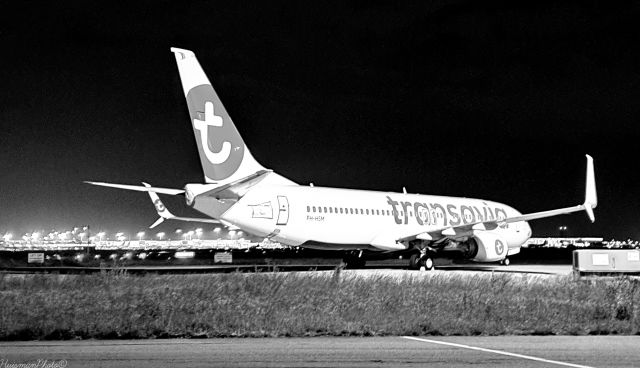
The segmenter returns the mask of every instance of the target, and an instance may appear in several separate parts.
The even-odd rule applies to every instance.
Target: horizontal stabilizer
[[[170,195],[175,195],[184,194],[185,191],[182,189],[173,189],[169,188],[149,187],[141,186],[118,184],[100,182],[84,181],[84,183],[99,186],[116,188],[121,189],[137,191],[146,192],[152,192],[165,194]]]
[[[219,224],[221,221],[211,218],[199,218],[181,217],[173,215],[166,207],[160,199],[156,191],[148,191],[149,196],[155,207],[157,212],[160,217],[155,223],[150,226],[150,228],[154,228],[160,224],[166,219],[193,222],[197,222],[212,223]],[[149,189],[153,188],[147,183],[143,182],[144,187]]]
[[[159,225],[160,224],[164,221],[164,218],[163,217],[159,217],[161,218],[157,218],[159,219],[157,220],[148,228],[152,229]]]

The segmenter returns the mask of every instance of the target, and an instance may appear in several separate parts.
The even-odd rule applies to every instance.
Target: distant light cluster
[[[287,249],[288,247],[266,239],[259,242],[251,241],[247,239],[230,239],[202,240],[194,239],[192,240],[166,240],[162,241],[156,240],[132,240],[114,241],[108,240],[91,243],[55,242],[38,242],[8,241],[0,242],[0,250],[9,251],[24,251],[39,250],[43,251],[52,250],[60,251],[67,250],[82,250],[90,247],[96,250],[179,250],[187,249],[198,250],[245,250],[257,248],[262,249]]]
[[[5,232],[0,242],[15,244],[66,244],[73,243],[80,244],[85,243],[89,244],[107,241],[126,242],[135,239],[141,242],[145,240],[153,240],[164,241],[179,240],[186,241],[212,239],[244,240],[245,238],[255,241],[259,240],[258,239],[239,230],[217,227],[210,231],[205,231],[201,228],[197,228],[192,230],[183,230],[179,228],[170,233],[160,232],[154,234],[143,231],[138,232],[132,237],[129,233],[122,231],[115,232],[112,234],[102,231],[92,234],[89,226],[83,226],[64,231],[51,230],[47,233],[40,231],[27,232],[21,236],[16,236],[11,232]]]
[[[620,241],[613,239],[606,241],[602,238],[595,238],[591,237],[579,238],[555,237],[550,237],[546,238],[530,238],[522,247],[529,248],[566,248],[570,247],[575,248],[588,248],[592,247],[614,249],[620,248],[623,249],[629,249],[631,248],[640,249],[640,241],[629,239],[622,241]]]

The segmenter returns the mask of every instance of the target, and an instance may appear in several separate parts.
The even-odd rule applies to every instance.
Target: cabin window
[[[380,215],[380,210],[376,210],[376,215]]]
[[[312,209],[315,214],[316,211],[316,207],[314,206],[313,205]]]
[[[328,213],[327,208],[325,205],[324,209],[324,213]]]
[[[343,214],[343,208],[340,208],[340,214]]]
[[[333,213],[333,208],[331,207],[329,207],[329,213]]]
[[[310,206],[305,207],[307,208],[307,212],[310,212]]]
[[[369,209],[366,209],[366,215],[369,215]]]

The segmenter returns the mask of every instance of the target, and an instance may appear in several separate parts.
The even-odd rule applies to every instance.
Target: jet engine
[[[495,262],[503,260],[507,255],[508,249],[507,242],[498,234],[486,231],[475,233],[472,238],[471,236],[467,241],[469,248],[474,250],[474,254],[469,258],[472,260],[478,262]]]

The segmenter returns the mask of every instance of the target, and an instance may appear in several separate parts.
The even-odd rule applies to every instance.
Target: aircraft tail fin
[[[177,48],[170,48],[175,56],[196,140],[206,183],[215,183],[245,177],[257,171],[265,169],[251,155],[238,131],[199,63],[194,53],[188,50]]]

